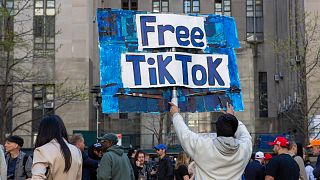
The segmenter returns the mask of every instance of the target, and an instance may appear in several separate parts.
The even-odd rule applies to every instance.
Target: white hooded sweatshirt
[[[178,112],[173,115],[173,124],[179,140],[185,152],[195,161],[196,165],[196,169],[195,180],[240,180],[244,170],[251,156],[252,150],[252,146],[251,137],[244,124],[240,121],[239,121],[237,130],[234,137],[221,137],[214,138],[207,136],[202,136],[198,134],[191,131],[187,126],[184,121],[182,117]]]

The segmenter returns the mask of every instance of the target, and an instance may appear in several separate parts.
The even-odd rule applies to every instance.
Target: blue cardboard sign
[[[172,86],[176,86],[178,93],[178,105],[182,112],[199,112],[220,111],[227,101],[232,103],[236,111],[243,111],[242,95],[234,48],[239,47],[235,22],[233,18],[217,15],[177,15],[182,17],[179,22],[169,21],[162,22],[163,17],[176,15],[170,14],[160,16],[150,13],[124,10],[98,9],[97,13],[99,36],[100,60],[100,80],[102,99],[102,112],[107,113],[132,112],[165,112],[169,110],[168,104],[171,100]],[[200,18],[204,20],[199,24],[182,24],[189,18]],[[144,19],[144,23],[136,22],[137,18],[141,20],[141,17],[152,17]],[[167,52],[171,47],[176,47],[175,52]],[[220,62],[219,57],[223,57]]]

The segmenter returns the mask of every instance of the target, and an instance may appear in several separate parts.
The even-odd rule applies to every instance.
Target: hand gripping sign
[[[171,100],[173,86],[178,95],[178,103],[182,112],[204,112],[220,110],[222,105],[232,101],[235,110],[243,110],[242,96],[235,54],[233,48],[239,47],[234,20],[229,17],[213,15],[200,15],[154,14],[143,12],[103,9],[98,9],[97,13],[98,21],[100,57],[100,76],[101,80],[102,108],[104,113],[123,112],[161,112],[169,110],[168,104]]]

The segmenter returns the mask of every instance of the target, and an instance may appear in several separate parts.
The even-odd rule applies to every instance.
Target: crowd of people
[[[173,123],[178,137],[183,148],[196,163],[195,174],[196,179],[227,179],[258,180],[262,179],[267,180],[307,180],[320,179],[320,140],[312,140],[307,148],[312,148],[313,154],[318,157],[315,168],[312,167],[310,161],[303,162],[303,154],[302,145],[293,141],[289,142],[285,137],[278,136],[273,142],[269,142],[269,145],[273,147],[274,157],[270,154],[265,154],[260,151],[256,152],[253,159],[250,158],[252,151],[251,137],[246,128],[234,115],[233,107],[227,103],[227,110],[225,114],[220,116],[216,123],[217,138],[205,137],[191,131],[186,125],[182,117],[179,113],[179,108],[172,103],[171,112],[173,115]]]
[[[46,116],[41,120],[33,153],[27,154],[21,150],[24,144],[24,139],[15,135],[7,136],[4,147],[0,146],[0,180],[22,180],[29,179],[36,180],[40,179],[101,180],[205,180],[213,179],[222,180],[258,180],[262,179],[269,180],[309,180],[320,179],[320,140],[311,140],[309,147],[318,158],[314,168],[309,160],[304,162],[302,145],[293,141],[289,141],[284,137],[279,136],[273,141],[268,144],[273,147],[274,155],[258,151],[252,157],[252,139],[244,124],[234,116],[233,106],[227,104],[227,111],[217,119],[216,124],[217,137],[203,136],[190,130],[179,112],[179,108],[171,103],[172,122],[178,138],[184,151],[180,152],[175,160],[167,155],[168,148],[164,143],[153,147],[158,156],[157,161],[150,158],[148,154],[141,150],[132,149],[125,153],[124,148],[118,145],[118,138],[116,134],[109,133],[97,138],[99,142],[88,147],[88,151],[85,150],[85,142],[82,134],[73,134],[70,138],[61,117],[54,115]]]

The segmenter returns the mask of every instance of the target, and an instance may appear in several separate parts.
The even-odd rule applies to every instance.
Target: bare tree
[[[147,113],[143,114],[143,118],[147,118],[147,120],[145,123],[141,124],[143,128],[149,131],[156,137],[157,141],[157,143],[164,143],[164,136],[165,134],[164,129],[166,113],[160,113],[159,115],[155,114],[145,114]]]
[[[292,23],[290,27],[296,33],[291,36],[283,40],[276,40],[272,42],[275,54],[282,59],[285,59],[290,72],[294,72],[296,76],[294,80],[298,86],[296,87],[297,93],[290,97],[292,98],[285,101],[288,103],[283,103],[280,109],[280,115],[289,120],[295,126],[297,131],[302,135],[304,140],[308,140],[308,130],[316,128],[314,127],[310,127],[312,118],[316,115],[319,114],[320,92],[316,92],[308,89],[315,83],[320,81],[319,73],[320,73],[319,63],[320,59],[320,31],[319,18],[318,14],[313,14],[305,12],[290,18],[296,23]]]
[[[3,142],[7,133],[13,133],[18,130],[28,130],[27,125],[40,119],[43,115],[55,113],[54,111],[71,102],[84,100],[88,98],[87,86],[85,83],[80,85],[73,85],[67,78],[61,82],[57,82],[54,77],[54,70],[48,70],[48,66],[54,66],[54,55],[58,48],[53,47],[52,49],[42,48],[35,48],[35,34],[37,33],[48,39],[49,36],[55,36],[61,33],[57,30],[48,29],[51,24],[49,20],[54,20],[54,16],[46,19],[43,24],[36,21],[33,16],[36,1],[26,0],[2,0],[0,6],[0,126],[0,142]],[[36,103],[33,99],[35,91],[35,85],[53,87],[50,96],[45,97],[40,101]],[[54,105],[41,115],[41,116],[35,117],[25,114],[31,114],[33,110],[40,108],[44,109],[47,104]],[[14,128],[7,128],[11,125],[14,125]],[[35,26],[41,27],[38,29],[34,29]]]

